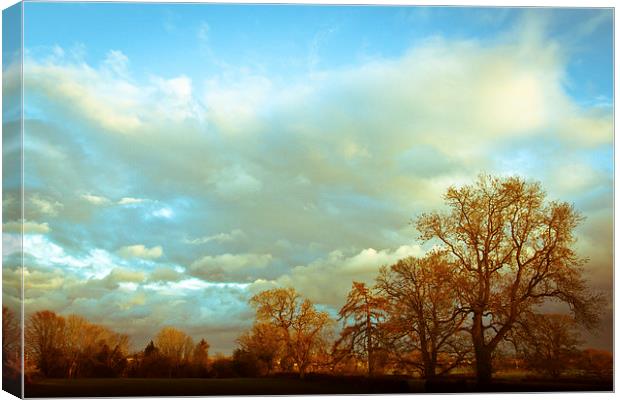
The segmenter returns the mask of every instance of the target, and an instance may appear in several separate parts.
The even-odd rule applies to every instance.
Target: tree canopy
[[[423,240],[438,243],[449,253],[459,284],[461,309],[471,315],[470,333],[475,354],[479,382],[488,382],[491,377],[491,354],[524,314],[548,300],[556,300],[568,304],[577,319],[586,326],[595,326],[597,319],[596,306],[600,297],[589,292],[581,270],[585,260],[576,255],[574,230],[583,218],[569,203],[556,201],[545,202],[546,195],[539,183],[528,182],[518,177],[501,178],[481,175],[475,184],[449,188],[444,197],[449,212],[433,212],[421,215],[415,222]]]

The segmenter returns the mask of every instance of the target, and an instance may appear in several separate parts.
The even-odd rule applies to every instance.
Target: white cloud
[[[118,50],[110,50],[107,54],[103,64],[113,73],[122,77],[127,77],[128,73],[128,68],[129,60],[127,56]]]
[[[49,270],[47,271],[26,266],[23,269],[23,273],[24,289],[31,294],[33,290],[59,290],[65,282],[64,276],[60,270]]]
[[[50,241],[45,235],[39,234],[30,234],[23,237],[23,246],[24,252],[29,256],[34,258],[39,265],[47,267],[56,267],[61,266],[68,270],[73,270],[81,276],[90,276],[101,277],[106,275],[116,266],[114,258],[107,251],[100,249],[90,249],[85,256],[75,256],[67,253],[64,248]]]
[[[386,249],[378,251],[372,248],[365,249],[357,254],[348,257],[341,251],[332,251],[326,258],[317,260],[305,266],[296,266],[291,272],[271,281],[263,280],[256,280],[252,286],[253,291],[263,290],[273,286],[292,287],[315,302],[338,307],[346,300],[346,295],[350,288],[353,281],[359,281],[372,284],[381,266],[388,266],[403,258],[410,256],[421,256],[425,253],[419,245],[404,245],[394,250]]]
[[[170,219],[174,216],[174,213],[172,209],[168,207],[163,207],[152,212],[152,215],[155,217]]]
[[[173,268],[163,267],[157,267],[151,273],[149,277],[149,281],[154,282],[177,282],[183,278],[183,274],[177,271]]]
[[[21,233],[13,233],[13,234],[3,231],[2,236],[2,253],[3,257],[16,253],[21,252],[22,246]]]
[[[208,182],[212,184],[216,193],[222,197],[228,199],[237,199],[248,196],[260,191],[263,186],[262,182],[250,174],[242,167],[236,164],[235,166],[223,169],[209,179]]]
[[[40,223],[32,221],[10,221],[3,224],[3,232],[12,233],[21,233],[23,228],[23,234],[42,234],[49,233],[50,229],[48,223]]]
[[[121,257],[128,258],[156,259],[159,258],[163,255],[163,250],[161,246],[155,246],[151,248],[148,248],[141,244],[125,246],[118,250],[118,253]]]
[[[73,111],[104,128],[110,131],[128,133],[142,126],[141,117],[135,113],[136,107],[143,95],[139,88],[117,76],[109,76],[109,63],[104,65],[102,70],[94,69],[83,63],[71,63],[67,60],[61,64],[50,64],[38,63],[30,59],[24,62],[25,90],[38,92],[42,92],[55,99],[61,104],[71,104]],[[116,68],[121,67],[119,58],[109,60]]]
[[[34,194],[31,196],[26,197],[38,212],[44,215],[51,216],[56,216],[63,206],[60,202],[44,197],[38,194]]]
[[[199,238],[185,240],[188,244],[205,244],[211,242],[223,243],[232,242],[240,239],[245,237],[245,233],[239,229],[235,229],[228,233],[220,233],[212,235]]]
[[[193,119],[202,120],[204,111],[197,101],[193,98],[192,80],[186,76],[182,75],[177,77],[169,79],[165,79],[158,77],[152,77],[151,81],[154,88],[150,89],[160,97],[152,106],[154,112],[171,120],[179,122],[188,119]]]
[[[110,272],[104,279],[110,282],[117,283],[124,282],[135,283],[139,283],[144,281],[147,275],[142,271],[137,271],[125,268],[113,268]]]
[[[29,56],[25,60],[25,86],[28,91],[44,93],[60,107],[67,106],[66,111],[95,123],[98,127],[110,132],[126,134],[144,133],[143,128],[151,129],[165,121],[178,122],[187,118],[201,119],[204,112],[203,106],[192,97],[192,81],[186,76],[182,75],[168,79],[153,75],[146,85],[138,85],[133,80],[128,57],[119,50],[111,50],[98,68],[87,65],[83,60],[73,60],[69,57],[57,52],[55,59],[42,61]]]
[[[256,278],[262,269],[269,265],[273,257],[269,254],[256,254],[252,253],[238,254],[231,254],[230,253],[214,256],[205,256],[191,264],[188,268],[188,273],[206,280],[227,282],[250,281]]]
[[[559,168],[553,170],[550,177],[554,189],[565,196],[585,193],[594,190],[598,187],[610,184],[611,177],[589,164],[568,158],[559,164]]]
[[[247,71],[242,70],[229,76],[211,78],[206,83],[206,91],[204,98],[206,109],[207,120],[213,123],[223,133],[231,135],[247,134],[254,131],[261,122],[260,117],[261,111],[267,107],[269,102],[273,101],[273,84],[268,77],[246,73]]]
[[[89,193],[85,194],[81,194],[81,198],[94,205],[100,206],[110,204],[110,200],[108,198],[101,196],[93,195]]]
[[[136,198],[128,197],[124,197],[118,201],[117,204],[122,205],[129,205],[142,203],[146,201],[146,199]]]

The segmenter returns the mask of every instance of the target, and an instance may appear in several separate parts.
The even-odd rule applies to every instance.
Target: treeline
[[[579,329],[596,329],[603,297],[589,290],[583,275],[584,260],[574,252],[574,231],[583,217],[570,205],[560,201],[546,202],[541,185],[517,178],[496,178],[482,175],[475,184],[449,188],[444,197],[448,211],[423,214],[413,222],[420,234],[420,240],[434,246],[424,257],[409,257],[381,268],[372,286],[355,281],[336,319],[291,288],[276,288],[256,294],[249,300],[257,315],[252,328],[239,337],[232,357],[208,358],[208,344],[204,339],[195,344],[188,335],[172,327],[162,329],[142,352],[127,355],[127,337],[91,323],[78,316],[61,317],[50,311],[42,311],[29,316],[26,326],[26,360],[45,376],[64,377],[112,376],[149,377],[208,377],[263,376],[279,373],[294,373],[302,377],[309,373],[352,374],[398,374],[417,375],[428,379],[452,373],[474,373],[480,384],[489,383],[493,373],[503,369],[526,370],[556,378],[565,373],[611,377],[612,358],[609,352],[580,349]],[[542,310],[549,301],[563,303],[571,311],[567,314],[545,314]]]
[[[409,257],[381,269],[372,287],[355,281],[338,316],[343,326],[328,351],[330,319],[292,289],[273,289],[254,296],[251,301],[257,312],[256,325],[240,341],[239,354],[256,359],[260,369],[269,371],[275,365],[284,370],[296,369],[302,377],[308,370],[319,370],[327,364],[336,372],[363,365],[368,375],[386,372],[416,374],[428,379],[472,367],[480,384],[487,384],[504,359],[513,359],[517,365],[554,378],[571,369],[579,374],[611,375],[611,356],[602,352],[580,352],[579,328],[597,329],[603,296],[589,290],[583,275],[585,260],[576,255],[574,231],[583,218],[570,204],[558,201],[547,202],[540,184],[529,182],[517,177],[499,178],[482,175],[473,185],[449,188],[444,196],[447,211],[422,214],[412,223],[420,234],[419,240],[433,245],[433,250],[423,257]],[[564,303],[571,312],[565,315],[544,314],[543,308],[549,302]]]
[[[406,302],[402,295],[411,296],[413,292],[406,288],[419,278],[419,268],[438,256],[435,252],[425,258],[408,258],[382,270],[377,278],[377,285],[371,288],[363,283],[354,282],[346,303],[338,313],[343,325],[336,336],[337,322],[315,308],[309,300],[302,298],[293,288],[278,288],[259,293],[250,300],[257,310],[255,325],[237,340],[239,345],[231,359],[219,361],[224,365],[228,363],[229,376],[266,376],[279,373],[297,374],[301,377],[308,373],[347,375],[406,375],[431,379],[451,373],[469,375],[476,370],[476,359],[466,331],[466,317],[457,317],[454,309],[450,314],[449,292],[443,291],[448,287],[438,287],[429,282],[430,293],[420,290],[418,295],[434,297],[431,303],[427,298],[423,303]],[[494,371],[527,374],[556,379],[564,374],[605,380],[612,376],[613,358],[610,352],[592,349],[581,349],[577,324],[570,315],[554,314],[531,314],[527,328],[516,330],[493,354],[492,367]],[[391,288],[401,288],[388,294],[382,291],[388,281]]]
[[[27,319],[25,327],[25,368],[47,377],[62,378],[103,377],[113,377],[121,375],[127,366],[128,340],[127,335],[117,333],[103,326],[91,323],[81,316],[73,315],[66,317],[61,316],[51,311],[46,310],[34,313]]]
[[[38,376],[53,378],[134,377],[161,378],[190,377],[209,377],[209,344],[203,339],[195,343],[189,335],[173,327],[163,327],[141,352],[130,353],[128,336],[113,331],[103,326],[89,322],[81,316],[71,315],[64,317],[48,310],[35,312],[27,318],[25,329],[25,371],[28,379],[34,379]],[[3,347],[17,348],[19,337],[15,335],[3,336]],[[3,308],[3,321],[16,326],[13,315],[9,310]],[[14,344],[9,344],[7,340],[13,340]],[[7,371],[4,376],[11,374]],[[13,352],[14,357],[19,356]]]
[[[430,331],[438,333],[424,339],[411,328],[419,323],[405,323],[404,317],[421,318],[419,313],[412,317],[415,306],[401,302],[403,298],[382,294],[382,288],[389,276],[406,265],[418,267],[438,255],[434,253],[424,258],[408,258],[380,271],[376,286],[369,288],[364,283],[354,282],[346,303],[339,312],[343,327],[336,336],[337,322],[291,288],[272,289],[255,295],[250,301],[257,311],[254,326],[237,339],[238,346],[231,356],[209,356],[209,343],[204,338],[195,343],[189,335],[173,327],[164,327],[141,351],[129,353],[127,337],[75,315],[63,317],[48,310],[33,313],[26,321],[26,380],[39,377],[66,378],[117,377],[167,378],[214,378],[257,377],[294,374],[303,378],[307,373],[341,375],[397,375],[418,376],[429,379],[455,371],[462,375],[475,371],[475,359],[465,333],[454,333],[454,328],[463,322],[450,323],[452,335],[432,326]],[[606,379],[611,377],[613,357],[609,352],[592,349],[579,349],[579,337],[575,321],[569,315],[549,314],[533,314],[528,329],[520,331],[503,344],[494,355],[493,366],[496,371],[521,372],[556,378],[567,372],[572,376]],[[17,325],[11,312],[3,307],[3,349],[13,350],[4,352],[5,377],[17,375],[18,335],[14,335]],[[446,316],[440,310],[428,306],[429,315]],[[405,282],[392,281],[391,287],[406,287]],[[423,352],[424,342],[431,351]],[[389,279],[403,279],[400,274]]]
[[[130,355],[129,362],[124,376],[131,377],[162,378],[172,378],[183,377],[202,378],[211,377],[209,366],[209,343],[203,338],[195,344],[189,335],[173,327],[164,327],[148,344],[143,351]]]

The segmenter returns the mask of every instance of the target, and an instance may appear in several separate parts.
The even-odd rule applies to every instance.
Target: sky
[[[429,250],[410,222],[423,212],[444,209],[442,195],[450,185],[471,184],[481,172],[540,181],[550,200],[570,201],[586,218],[578,229],[577,250],[590,260],[583,269],[592,287],[612,296],[613,108],[613,18],[612,9],[505,8],[163,4],[24,3],[25,313],[48,308],[64,315],[75,313],[130,335],[134,348],[142,348],[163,326],[172,325],[211,343],[211,352],[231,353],[237,337],[252,325],[253,311],[246,302],[255,292],[278,286],[291,286],[333,315],[343,304],[353,280],[372,282],[380,266]],[[19,216],[8,213],[3,228],[4,283],[18,282]],[[611,299],[603,313],[602,330],[587,337],[589,346],[611,349]],[[18,201],[18,188],[5,184],[3,203],[5,212]],[[16,65],[3,66],[7,82],[18,77]],[[17,297],[5,294],[5,302],[16,304]]]

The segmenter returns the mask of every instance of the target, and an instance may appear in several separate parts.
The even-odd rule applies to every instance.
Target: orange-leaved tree
[[[545,202],[546,196],[539,183],[528,182],[518,177],[501,178],[481,175],[475,184],[449,188],[443,197],[449,209],[446,213],[434,212],[421,215],[416,222],[422,240],[440,243],[449,254],[459,282],[461,309],[471,316],[469,331],[475,355],[478,381],[483,384],[490,381],[492,374],[492,356],[495,349],[525,313],[549,300],[556,300],[568,304],[578,321],[590,328],[597,322],[596,306],[601,298],[589,291],[582,275],[582,267],[585,261],[577,255],[574,249],[575,236],[574,231],[582,217],[569,203],[556,201]]]
[[[300,377],[304,377],[306,372],[316,355],[327,345],[326,338],[331,321],[327,313],[318,311],[310,300],[304,299],[292,288],[277,288],[258,293],[250,299],[250,303],[256,310],[256,322],[268,323],[279,329],[286,355],[283,361],[289,360],[296,364]]]
[[[346,355],[356,355],[365,358],[366,362],[368,375],[374,375],[374,354],[381,346],[381,330],[380,326],[385,317],[385,300],[365,284],[360,282],[353,282],[352,287],[348,295],[346,302],[339,311],[340,318],[343,322],[343,328],[338,339],[334,344],[334,355],[341,352]]]
[[[174,371],[176,373],[182,364],[187,364],[191,361],[192,353],[194,349],[194,343],[190,336],[184,332],[172,327],[163,327],[158,333],[155,338],[154,343],[159,352],[159,354],[167,359],[170,364],[169,373],[170,377]]]
[[[431,378],[448,372],[457,366],[467,354],[469,349],[464,339],[462,329],[467,315],[461,309],[458,301],[457,280],[444,252],[434,251],[422,258],[410,257],[401,260],[388,268],[382,268],[377,279],[377,286],[387,302],[388,319],[384,325],[385,337],[393,354],[403,363],[413,367],[425,378]]]

